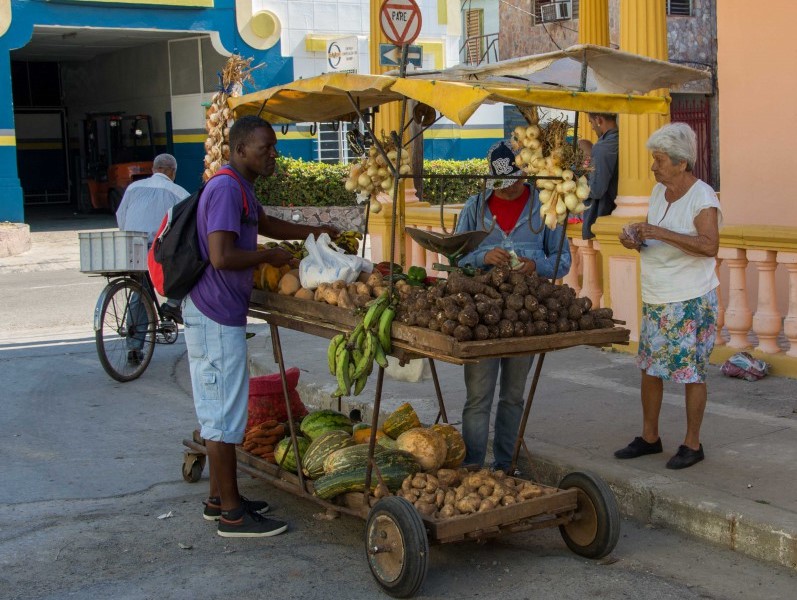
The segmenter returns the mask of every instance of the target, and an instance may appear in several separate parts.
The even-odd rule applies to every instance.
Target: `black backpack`
[[[148,270],[154,287],[159,294],[168,298],[182,299],[191,291],[201,276],[208,263],[202,256],[197,230],[197,211],[200,197],[207,182],[193,194],[170,209],[165,216],[156,234],[152,245],[148,253]],[[243,185],[237,173],[230,169],[222,168],[214,176],[225,175],[234,177],[241,186],[244,218],[248,216],[248,204]]]

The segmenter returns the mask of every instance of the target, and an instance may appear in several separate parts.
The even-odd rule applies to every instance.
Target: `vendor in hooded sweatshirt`
[[[487,270],[500,265],[511,265],[523,274],[537,273],[541,277],[556,279],[568,274],[571,263],[569,245],[564,242],[557,267],[557,255],[565,228],[558,226],[554,231],[544,227],[540,215],[540,202],[537,191],[521,177],[525,173],[515,165],[515,152],[506,140],[491,146],[487,155],[489,174],[485,192],[469,197],[457,220],[456,233],[487,229],[490,233],[477,248],[460,259],[458,264]],[[491,408],[500,374],[499,399],[496,414],[493,447],[493,468],[509,471],[523,408],[525,386],[532,360],[532,355],[516,357],[488,359],[465,365],[466,401],[463,411],[463,436],[467,449],[465,463],[482,466],[485,461],[489,431]]]

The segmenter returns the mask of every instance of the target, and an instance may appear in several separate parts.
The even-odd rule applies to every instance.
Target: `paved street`
[[[288,534],[265,540],[224,540],[199,514],[207,483],[187,484],[180,475],[182,440],[195,426],[182,338],[173,346],[157,346],[151,366],[139,380],[122,385],[110,379],[98,364],[90,320],[103,280],[89,278],[69,268],[18,268],[25,257],[16,257],[16,267],[0,260],[0,376],[3,386],[0,425],[0,595],[3,599],[188,598],[196,597],[366,599],[381,597],[365,560],[362,522],[347,516],[330,522],[316,518],[317,506],[272,489],[260,481],[243,478],[243,492],[251,497],[268,497],[276,514],[292,523]],[[621,539],[612,555],[596,563],[571,554],[555,529],[521,534],[485,544],[469,543],[432,548],[429,573],[419,598],[712,599],[792,599],[797,585],[797,572],[668,530],[623,519]],[[600,456],[606,452],[598,430],[621,434],[626,416],[606,412],[613,409],[603,389],[631,395],[620,373],[629,368],[629,357],[587,349],[550,354],[551,383],[534,408],[538,416],[527,439],[534,451],[546,451],[574,425],[583,442],[575,451]],[[742,413],[757,410],[760,422],[771,426],[791,409],[786,388],[772,377],[742,396],[730,394],[714,407],[713,419],[739,420]],[[315,373],[314,358],[324,343],[287,332],[282,338],[290,362],[301,365],[306,401],[332,383]],[[726,476],[761,485],[737,492],[789,511],[794,504],[790,484],[770,482],[752,466]],[[391,381],[386,387],[387,405],[414,393],[422,410],[433,408],[428,391]],[[457,421],[457,371],[439,364],[445,394],[452,396],[451,420]],[[583,399],[584,380],[565,377],[579,363],[596,393]],[[252,324],[257,348],[270,347],[265,326]],[[653,461],[638,467],[661,479],[666,474]],[[714,469],[691,473],[693,486]],[[637,419],[637,406],[628,404],[628,420]],[[679,408],[677,395],[667,402],[674,412]],[[593,410],[583,411],[584,401],[594,402]],[[792,431],[788,423],[773,433]],[[581,394],[581,412],[573,400]],[[713,468],[726,469],[719,459]]]

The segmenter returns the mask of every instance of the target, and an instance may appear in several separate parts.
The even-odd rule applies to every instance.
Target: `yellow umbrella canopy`
[[[523,106],[543,106],[567,110],[637,114],[654,113],[665,114],[669,112],[669,97],[554,90],[525,85],[499,84],[353,74],[327,74],[297,81],[238,97],[229,98],[228,102],[237,117],[255,114],[273,123],[322,122],[351,119],[355,111],[352,101],[362,110],[407,98],[427,104],[458,125],[464,125],[481,104],[502,102]]]
[[[274,123],[319,122],[342,120],[350,120],[355,110],[349,97],[353,98],[359,109],[363,110],[389,102],[401,100],[402,96],[390,89],[396,78],[376,75],[368,75],[337,73],[302,79],[283,85],[229,99],[228,103],[237,117],[254,114]]]

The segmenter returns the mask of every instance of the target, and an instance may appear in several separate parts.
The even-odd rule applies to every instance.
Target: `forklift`
[[[83,123],[86,178],[90,202],[93,209],[104,209],[115,213],[119,206],[126,188],[131,182],[151,176],[155,149],[152,134],[152,118],[148,115],[127,115],[123,112],[87,113]]]

